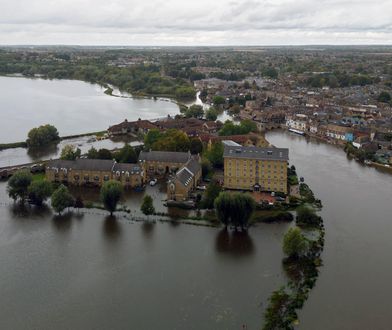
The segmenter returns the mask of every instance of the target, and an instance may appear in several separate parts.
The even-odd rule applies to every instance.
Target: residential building
[[[46,179],[51,182],[55,182],[64,183],[72,185],[89,185],[100,186],[105,182],[111,180],[118,180],[127,188],[143,186],[145,181],[145,173],[139,164],[123,163],[118,163],[112,160],[87,159],[67,160],[62,160],[52,160],[47,163],[45,171]]]
[[[126,118],[122,123],[115,125],[111,126],[108,130],[109,136],[126,135],[134,135],[138,133],[147,133],[150,129],[157,128],[157,126],[147,120],[143,120],[139,119],[140,120],[129,122]]]
[[[169,200],[180,201],[188,200],[191,196],[191,194],[196,188],[201,179],[202,171],[200,162],[200,158],[197,156],[192,156],[184,166],[179,169],[173,178],[169,179],[167,189],[167,195]]]
[[[150,176],[157,175],[162,176],[170,173],[174,173],[190,160],[191,156],[190,152],[181,152],[159,151],[141,151],[138,158],[139,163],[144,169],[147,175]]]
[[[287,193],[287,171],[289,150],[286,148],[270,148],[250,147],[226,146],[224,148],[224,187],[228,189],[248,190],[257,191],[270,191]]]

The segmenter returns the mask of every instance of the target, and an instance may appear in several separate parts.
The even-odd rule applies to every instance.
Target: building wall
[[[167,193],[168,199],[179,201],[183,201],[188,199],[190,195],[190,193],[194,191],[196,187],[201,180],[201,174],[202,176],[201,170],[196,173],[191,182],[188,186],[184,186],[182,183],[177,180],[168,183]],[[171,185],[173,183],[175,188],[172,192]]]
[[[122,174],[119,176],[114,173],[110,171],[95,171],[77,170],[67,171],[51,169],[46,169],[45,175],[47,180],[53,182],[58,182],[67,183],[71,185],[83,185],[90,184],[98,186],[102,186],[103,183],[110,180],[117,180],[121,182],[125,187],[134,187],[142,185],[144,182],[144,177],[140,174],[129,174],[131,175]]]
[[[287,193],[287,162],[285,161],[266,160],[244,159],[239,159],[228,157],[224,158],[224,187],[229,189],[252,190],[255,185],[259,183],[261,191],[274,191]]]
[[[164,175],[166,172],[168,168],[170,172],[175,172],[185,164],[183,163],[170,162],[152,161],[146,161],[142,163],[142,165],[146,173],[150,176],[156,174],[160,175]]]

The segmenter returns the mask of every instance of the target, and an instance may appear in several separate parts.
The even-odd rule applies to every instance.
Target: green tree
[[[80,157],[81,153],[81,150],[73,145],[65,145],[62,150],[60,158],[64,160],[75,160]]]
[[[185,117],[190,118],[192,118],[191,117],[200,119],[203,118],[204,114],[204,111],[202,106],[200,105],[191,105],[190,107],[186,109],[184,113]]]
[[[175,91],[175,96],[179,99],[191,99],[195,98],[196,94],[196,92],[194,88],[192,87],[177,87]]]
[[[201,154],[203,150],[203,145],[200,139],[201,138],[194,138],[190,140],[190,150],[191,154]]]
[[[162,134],[160,130],[158,129],[152,129],[148,131],[149,132],[145,135],[144,140],[145,148],[148,150],[152,148],[153,144],[159,140],[161,138]]]
[[[101,201],[103,202],[105,209],[109,211],[112,216],[114,214],[113,213],[116,209],[117,205],[121,198],[123,193],[123,189],[122,185],[118,181],[112,180],[111,180],[104,183],[101,189],[100,194]]]
[[[125,144],[116,155],[116,160],[121,163],[136,163],[137,161],[137,155],[133,147],[128,144]]]
[[[316,226],[320,225],[322,221],[321,217],[318,216],[313,209],[310,208],[305,206],[301,206],[296,209],[297,214],[296,221],[298,226]]]
[[[289,257],[293,258],[297,258],[303,255],[307,251],[308,247],[308,243],[306,239],[301,232],[301,230],[297,227],[293,228],[290,228],[286,233],[284,236],[283,241],[283,252]]]
[[[87,158],[90,159],[98,159],[98,150],[93,147],[92,147],[88,150],[87,154]]]
[[[101,159],[112,160],[113,158],[112,152],[110,150],[103,148],[102,148],[98,150],[98,157],[96,158]]]
[[[51,196],[52,192],[52,184],[49,182],[45,180],[40,180],[42,181],[34,181],[29,185],[28,189],[28,193],[29,199],[31,203],[39,206],[41,205]]]
[[[222,143],[220,142],[216,142],[212,144],[211,148],[206,154],[206,156],[211,163],[214,167],[221,168],[223,165],[223,157],[224,147]]]
[[[57,130],[54,126],[47,124],[48,125],[44,125],[37,127],[39,128],[34,128],[29,131],[27,140],[26,141],[28,147],[32,147],[33,148],[45,146],[49,144],[57,142],[60,140],[58,131]]]
[[[218,112],[216,108],[212,107],[210,107],[205,113],[205,115],[206,119],[210,121],[214,121],[216,120],[218,116]]]
[[[203,158],[201,163],[202,171],[202,175],[203,179],[207,178],[213,170],[211,162],[206,158]]]
[[[141,207],[141,211],[147,216],[151,215],[155,213],[155,209],[153,205],[153,200],[151,196],[147,194],[147,195],[144,196],[143,201]]]
[[[212,100],[214,105],[216,106],[223,105],[225,102],[225,98],[221,96],[214,96]]]
[[[221,222],[227,226],[229,224],[233,225],[236,229],[237,227],[246,228],[255,208],[255,204],[254,200],[251,196],[247,194],[239,193],[231,194],[227,192],[221,192],[215,200],[214,204],[216,213],[218,218]]]
[[[63,185],[60,185],[53,193],[51,197],[51,204],[53,208],[57,213],[62,214],[63,210],[74,205],[74,199],[70,193],[67,187]]]
[[[22,203],[23,203],[28,195],[28,188],[30,185],[32,181],[32,176],[30,172],[25,170],[19,170],[12,175],[8,182],[7,189],[8,195],[14,200],[20,199]]]
[[[190,147],[190,142],[189,138],[186,133],[180,130],[176,129],[168,129],[161,137],[161,138],[152,145],[152,150],[165,151],[171,151],[184,152],[189,151]]]
[[[253,198],[248,194],[236,193],[231,195],[231,205],[232,203],[231,210],[232,210],[231,221],[235,228],[238,226],[242,228],[246,228],[255,208],[255,203]]]
[[[217,198],[215,199],[214,204],[215,212],[219,221],[225,225],[227,227],[229,224],[231,219],[232,209],[231,210],[232,204],[231,197],[229,193],[227,192],[221,192]]]
[[[388,92],[384,91],[383,91],[379,94],[378,99],[379,102],[388,103],[391,101],[391,96]]]
[[[203,207],[209,209],[210,209],[214,208],[214,204],[215,200],[219,195],[222,190],[222,188],[220,184],[215,180],[211,181],[207,187],[207,188],[203,197]]]

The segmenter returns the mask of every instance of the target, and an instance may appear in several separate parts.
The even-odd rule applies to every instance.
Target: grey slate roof
[[[185,164],[189,159],[190,158],[190,154],[186,152],[181,152],[159,151],[151,151],[147,152],[143,151],[139,153],[139,161],[155,161],[164,162],[183,163]]]
[[[201,166],[199,162],[197,157],[192,157],[185,165],[185,166],[180,169],[176,174],[176,178],[185,186],[187,186],[191,181],[194,176],[200,171],[201,171]]]
[[[113,171],[116,172],[116,171],[133,173],[134,172],[141,172],[141,167],[139,164],[131,163],[115,163],[113,167]]]
[[[275,148],[267,147],[269,148],[256,147],[250,146],[252,147],[248,147],[224,146],[224,158],[227,157],[245,159],[268,160],[274,160],[289,161],[289,148]]]
[[[73,161],[67,160],[62,160],[52,160],[48,162],[47,167],[52,168],[63,168],[75,170],[99,171],[112,171],[113,165],[116,163],[112,160],[88,159],[78,159]]]
[[[177,180],[179,180],[184,186],[188,186],[194,176],[192,172],[191,173],[187,167],[184,167],[178,171],[176,175]]]

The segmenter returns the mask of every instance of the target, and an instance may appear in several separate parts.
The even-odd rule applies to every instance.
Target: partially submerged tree
[[[122,185],[118,181],[112,180],[111,180],[104,183],[101,189],[100,194],[101,201],[103,202],[105,209],[109,211],[111,216],[113,213],[116,209],[117,205],[121,198],[123,193],[123,189]]]
[[[251,196],[247,194],[239,193],[231,194],[227,192],[221,192],[215,200],[214,204],[217,216],[220,221],[226,226],[229,224],[233,225],[236,230],[237,227],[246,228],[255,208],[255,204],[254,200]]]
[[[51,195],[52,193],[52,184],[45,180],[41,180],[43,181],[33,181],[28,188],[28,195],[30,202],[31,203],[38,206],[42,205]]]
[[[303,255],[307,251],[308,247],[308,242],[301,232],[301,230],[297,227],[293,227],[295,228],[290,228],[284,236],[283,243],[283,251],[288,257],[293,258],[297,258]]]
[[[48,125],[44,125],[37,127],[39,128],[34,128],[29,131],[27,140],[26,141],[28,147],[36,148],[48,145],[49,144],[57,142],[60,140],[58,131],[57,130],[54,126],[47,124]]]
[[[155,213],[155,209],[153,205],[153,200],[151,196],[147,194],[147,195],[144,196],[143,201],[141,206],[141,210],[143,213],[144,214],[148,216],[153,214]]]
[[[53,193],[51,199],[51,204],[53,208],[57,213],[61,214],[66,208],[71,207],[74,205],[74,199],[72,195],[70,193],[67,187],[63,185],[60,185]]]
[[[8,194],[15,202],[18,198],[22,202],[24,202],[28,195],[28,188],[30,185],[32,181],[32,175],[29,171],[25,170],[21,170],[16,172],[15,172],[9,180],[8,182],[7,189]]]

